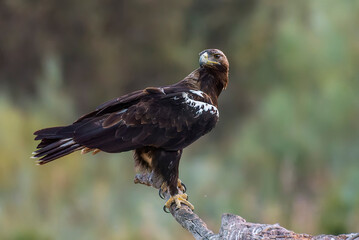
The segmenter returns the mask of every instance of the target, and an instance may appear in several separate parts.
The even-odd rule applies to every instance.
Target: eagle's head
[[[199,54],[200,56],[199,61],[200,67],[201,69],[205,69],[215,75],[217,80],[216,88],[218,88],[217,93],[218,96],[222,90],[226,88],[228,84],[228,80],[229,64],[228,60],[224,53],[220,50],[216,49],[208,49],[203,51]]]
[[[199,54],[200,57],[199,60],[200,67],[204,68],[208,68],[219,71],[224,72],[228,72],[229,68],[229,64],[227,58],[224,53],[220,50],[216,49],[206,49]]]

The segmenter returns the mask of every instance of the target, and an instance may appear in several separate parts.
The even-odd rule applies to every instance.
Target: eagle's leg
[[[187,194],[184,193],[185,189],[184,185],[182,183],[178,178],[178,169],[180,158],[183,150],[173,151],[169,151],[159,150],[155,152],[152,163],[153,164],[153,168],[156,173],[162,177],[163,181],[160,189],[160,193],[169,192],[170,194],[170,198],[166,203],[164,207],[169,209],[172,204],[175,203],[177,208],[180,208],[181,203],[186,205],[193,210],[194,208],[192,204],[187,200],[188,198]]]

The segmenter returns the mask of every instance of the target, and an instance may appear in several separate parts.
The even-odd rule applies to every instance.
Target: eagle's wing
[[[208,97],[202,92],[180,89],[149,88],[140,92],[136,92],[132,94],[104,104],[94,112],[83,117],[77,121],[83,122],[74,132],[74,138],[75,142],[89,148],[97,148],[103,151],[110,152],[120,152],[138,148],[144,146],[150,146],[162,148],[169,150],[175,150],[180,149],[188,145],[209,131],[213,128],[218,118],[218,111],[216,107],[212,105]]]
[[[95,111],[89,113],[84,115],[74,122],[75,123],[81,122],[85,120],[86,119],[88,119],[103,115],[107,113],[116,112],[114,111],[120,110],[125,108],[129,105],[131,105],[137,102],[143,97],[149,94],[151,92],[146,91],[146,89],[144,90],[139,90],[122,96],[108,101],[104,103],[97,107]]]

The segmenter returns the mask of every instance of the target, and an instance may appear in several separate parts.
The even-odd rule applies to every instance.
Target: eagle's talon
[[[165,206],[167,205],[163,206],[163,211],[166,213],[171,213],[166,209],[169,209]]]
[[[159,190],[159,194],[160,198],[165,199],[165,194],[168,190],[167,184],[165,182],[163,183],[162,184]]]
[[[181,182],[180,185],[181,183],[180,190],[184,193],[186,193],[187,189],[186,185],[185,184]]]
[[[158,193],[160,198],[163,199],[165,199],[165,194],[168,190],[168,187],[166,183],[164,181],[161,186]],[[186,185],[179,179],[178,178],[177,187],[182,193],[185,193],[187,190]]]
[[[164,193],[163,193],[161,188],[160,188],[158,193],[160,198],[163,199],[165,199]]]
[[[187,191],[186,185],[179,179],[178,178],[177,188],[184,193]]]
[[[172,204],[176,204],[176,208],[178,209],[181,208],[181,203],[188,206],[191,210],[194,210],[194,206],[188,201],[188,195],[184,193],[182,194],[177,194],[173,196],[172,195],[166,203],[164,207],[165,208],[169,210]]]

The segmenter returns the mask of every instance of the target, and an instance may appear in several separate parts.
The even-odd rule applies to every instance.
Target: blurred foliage
[[[216,231],[220,225],[220,215],[225,212],[238,214],[251,221],[266,223],[278,223],[297,232],[317,233],[330,233],[359,232],[359,103],[358,99],[359,81],[359,36],[358,32],[359,4],[355,1],[258,1],[211,0],[207,1],[159,1],[79,0],[75,1],[33,0],[0,0],[0,131],[0,239],[192,239],[170,216],[161,211],[163,203],[154,189],[133,184],[133,170],[132,153],[87,155],[74,154],[39,168],[28,158],[36,145],[31,134],[39,128],[67,124],[106,100],[143,87],[170,84],[182,79],[198,65],[197,53],[204,49],[213,47],[223,49],[230,61],[230,85],[220,98],[221,120],[215,130],[186,150],[181,162],[180,177],[187,185],[189,194],[198,214]]]

